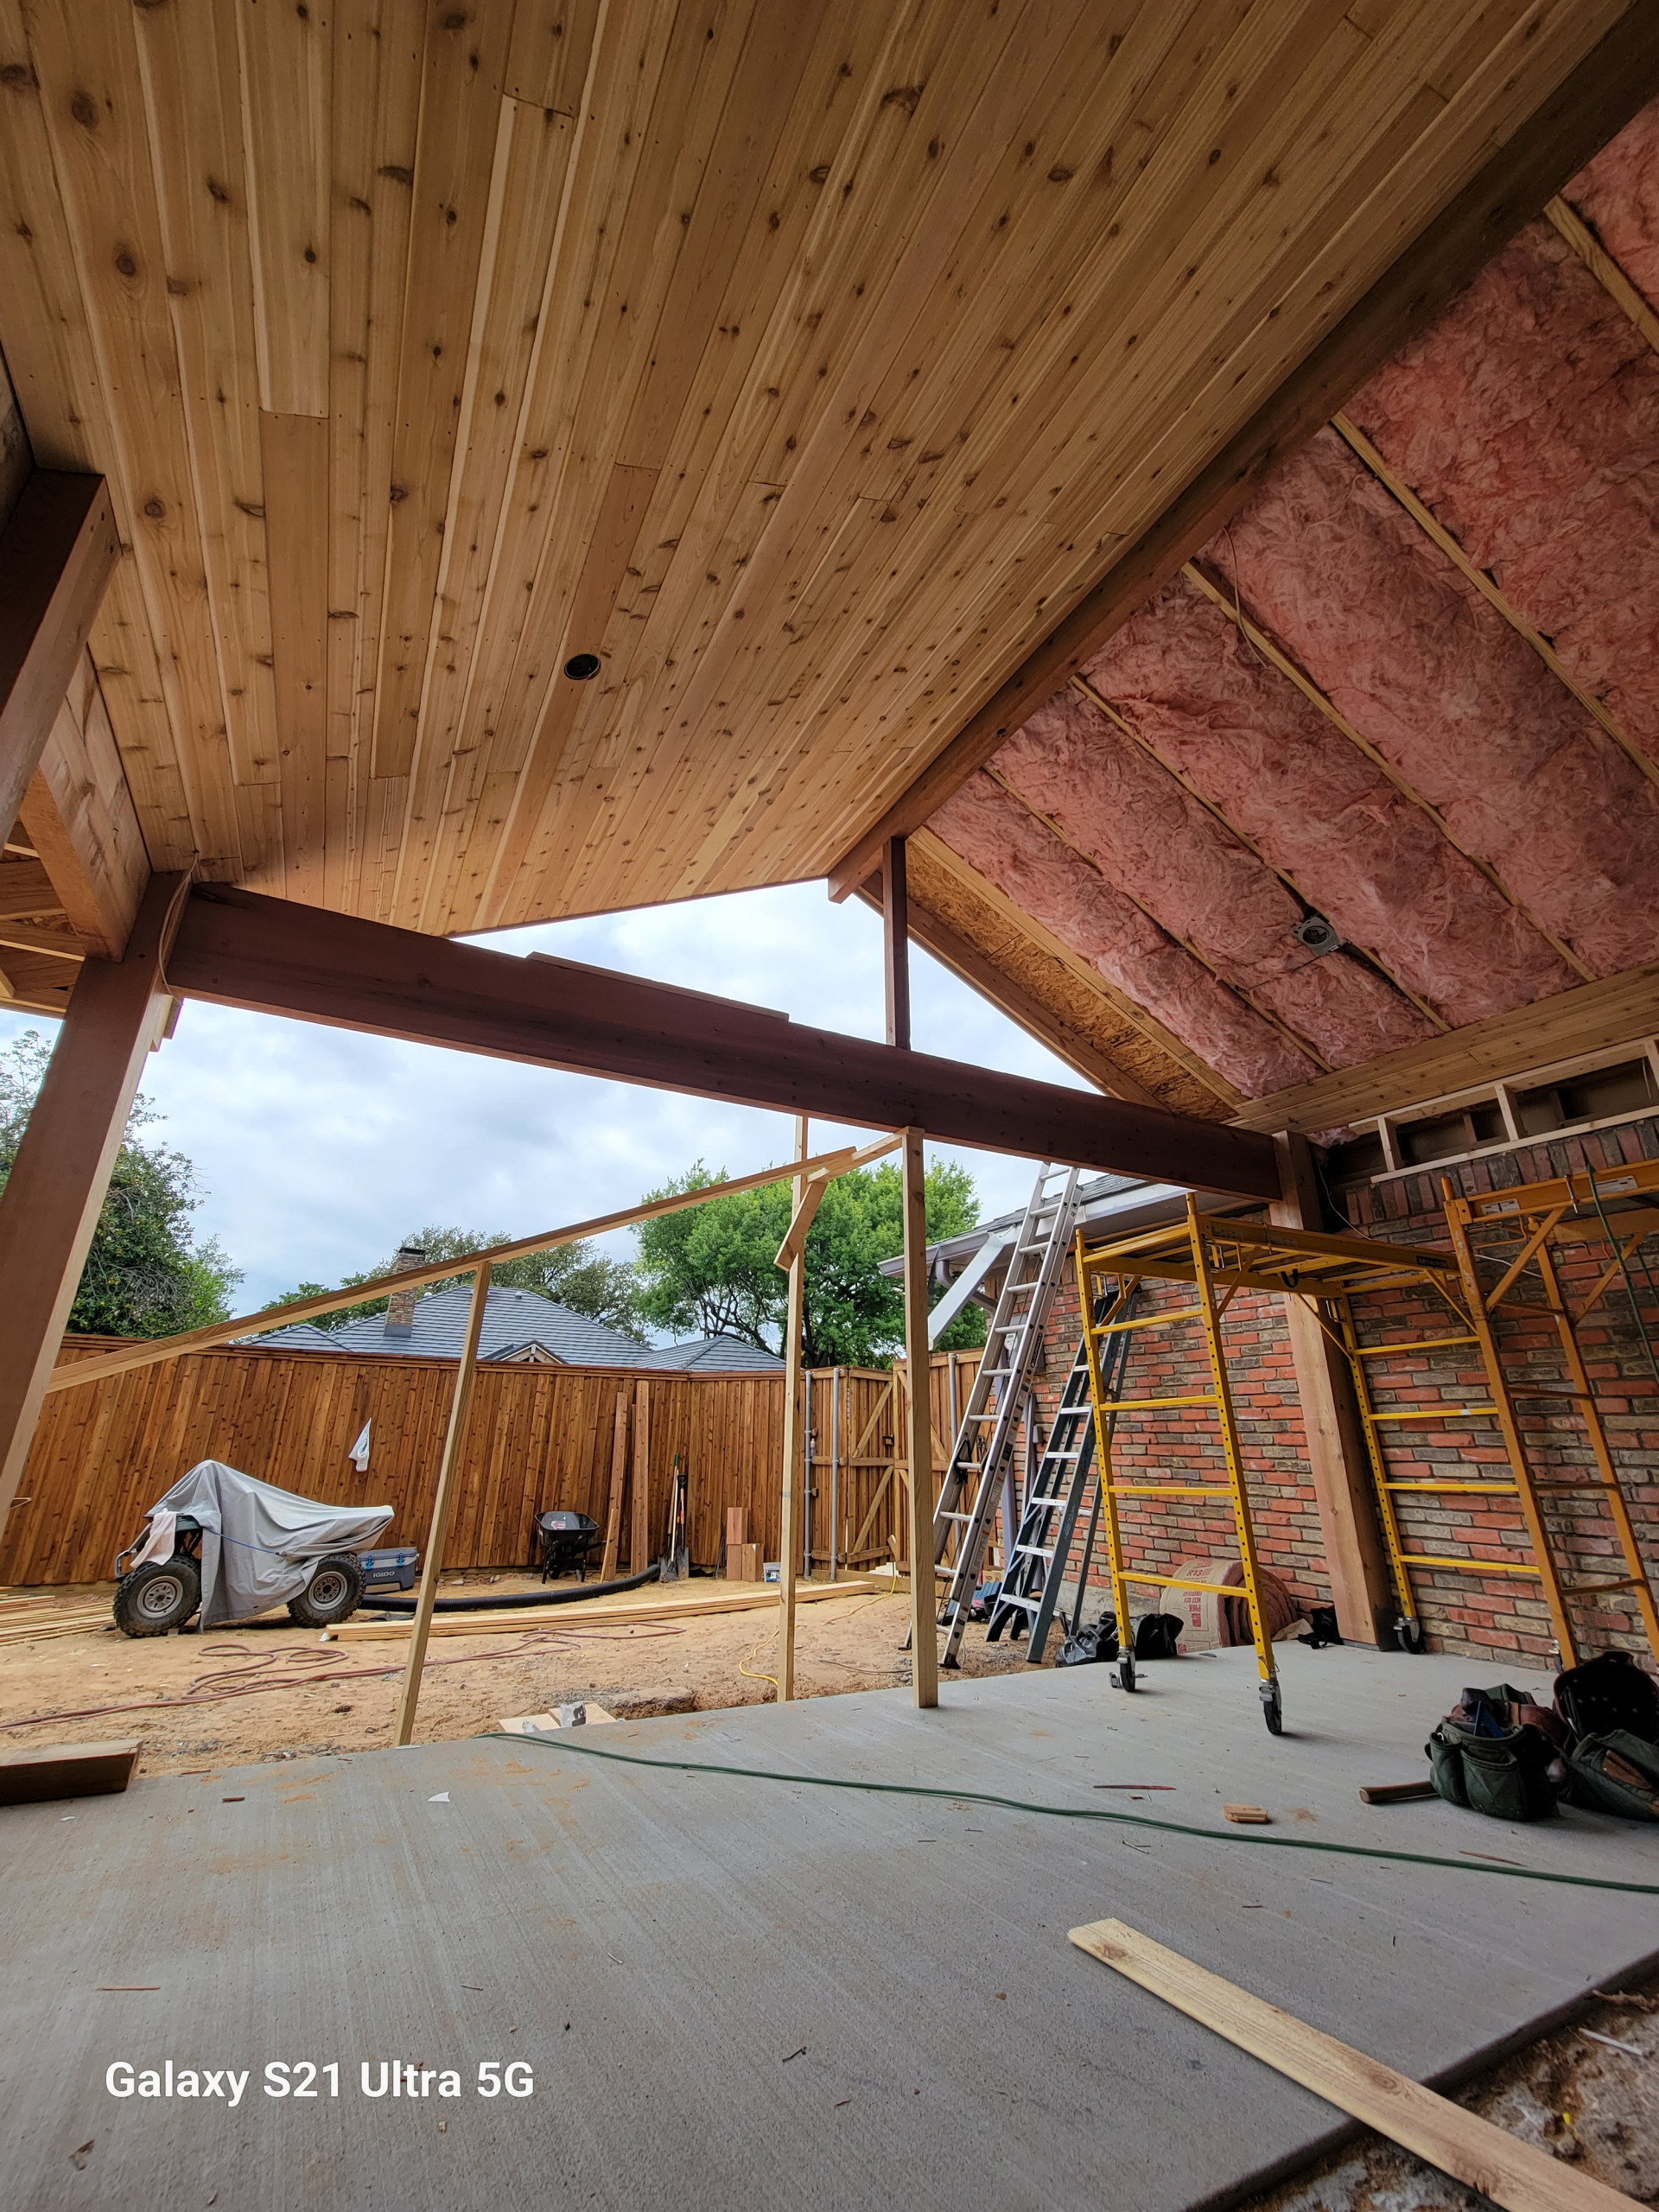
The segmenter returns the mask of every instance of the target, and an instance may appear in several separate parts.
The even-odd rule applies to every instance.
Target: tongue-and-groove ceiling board
[[[1627,11],[1615,0],[0,0],[0,339],[38,464],[106,474],[127,547],[92,642],[102,693],[152,861],[442,933],[818,874],[1405,250]],[[1279,1074],[1299,1062],[1306,982],[1264,975],[1250,984],[1252,1034]],[[1402,974],[1353,1016],[1391,1038],[1425,1020]],[[1516,938],[1536,966],[1570,958],[1543,918]],[[583,652],[602,663],[587,684],[561,674]]]

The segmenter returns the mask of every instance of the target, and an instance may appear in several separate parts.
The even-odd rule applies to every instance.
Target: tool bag
[[[1179,1656],[1179,1643],[1185,1624],[1178,1615],[1160,1611],[1141,1616],[1132,1623],[1133,1652],[1137,1660],[1154,1660]]]
[[[1541,1711],[1527,1693],[1502,1683],[1489,1690],[1465,1689],[1459,1706],[1436,1726],[1425,1747],[1436,1793],[1451,1803],[1508,1821],[1529,1821],[1550,1815],[1556,1808],[1557,1780],[1551,1773],[1556,1749],[1535,1719],[1520,1718],[1522,1713],[1536,1715]]]
[[[1569,1801],[1583,1808],[1638,1820],[1659,1820],[1659,1746],[1627,1730],[1617,1729],[1579,1739],[1567,1759]]]
[[[1118,1656],[1119,1646],[1115,1613],[1107,1610],[1096,1623],[1084,1624],[1065,1637],[1054,1662],[1057,1668],[1114,1661]]]
[[[1573,1738],[1595,1737],[1624,1731],[1651,1744],[1659,1741],[1659,1688],[1629,1653],[1621,1650],[1605,1652],[1557,1676],[1554,1687],[1554,1708]]]

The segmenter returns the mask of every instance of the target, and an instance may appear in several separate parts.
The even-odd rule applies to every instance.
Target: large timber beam
[[[1405,343],[1435,321],[1456,295],[1659,90],[1659,9],[1639,2],[1626,10],[1590,54],[1304,360],[1156,521],[1022,662],[893,803],[872,822],[830,873],[831,894],[839,899],[855,891],[876,864],[887,840],[911,835],[1039,707],[1099,652],[1112,634],[1248,501],[1274,471],[1345,404],[1355,390]]]
[[[152,876],[122,960],[87,959],[81,969],[41,1090],[0,1198],[0,1526],[17,1488],[40,1406],[51,1376],[148,1051],[158,1040],[169,1010],[161,976],[168,937],[182,900],[184,878]]]
[[[28,480],[0,539],[0,836],[10,836],[82,655],[107,581],[121,550],[107,490],[102,477],[37,469]]]
[[[877,1128],[917,1128],[932,1139],[1253,1197],[1276,1198],[1280,1181],[1269,1137],[798,1025],[782,1016],[569,963],[523,959],[218,885],[192,891],[167,963],[168,989],[178,995]]]

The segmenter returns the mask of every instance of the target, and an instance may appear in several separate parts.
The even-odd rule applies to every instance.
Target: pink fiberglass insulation
[[[1562,958],[1413,802],[1185,578],[1179,578],[1122,629],[1085,671],[1089,678],[1154,752],[1255,844],[1349,940],[1370,952],[1455,1028],[1551,995],[1579,980]]]
[[[1348,410],[1387,459],[1530,626],[1550,639],[1571,680],[1601,700],[1631,743],[1659,760],[1659,357],[1550,226],[1535,223],[1489,265],[1435,327],[1372,378]]]
[[[1659,957],[1659,793],[1539,658],[1418,527],[1332,430],[1323,430],[1282,468],[1205,556],[1224,577],[1236,576],[1244,603],[1391,766],[1441,813],[1455,842],[1487,863],[1543,928],[1569,945],[1592,976],[1606,976]]]
[[[1149,1014],[1243,1095],[1255,1098],[1312,1078],[1320,1072],[1315,1062],[1211,976],[1205,968],[986,773],[977,771],[931,818],[928,827],[960,857],[1067,947],[1088,961],[1119,991]]]
[[[1649,301],[1659,306],[1659,100],[1649,104],[1573,180],[1561,194],[1593,229],[1605,249]]]
[[[1344,951],[1317,957],[1293,935],[1304,908],[1266,864],[1090,702],[1068,688],[1047,702],[999,749],[991,768],[1118,887],[1212,967],[1217,975],[1305,1039],[1332,1066],[1352,1065],[1433,1033],[1428,1019],[1382,976]]]

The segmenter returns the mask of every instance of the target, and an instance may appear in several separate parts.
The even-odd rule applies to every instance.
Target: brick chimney
[[[421,1293],[417,1287],[405,1287],[394,1292],[390,1298],[385,1324],[385,1333],[408,1337],[411,1332],[416,1306]],[[395,1263],[394,1272],[401,1272],[423,1265],[428,1256],[424,1248],[407,1243],[399,1249]]]

